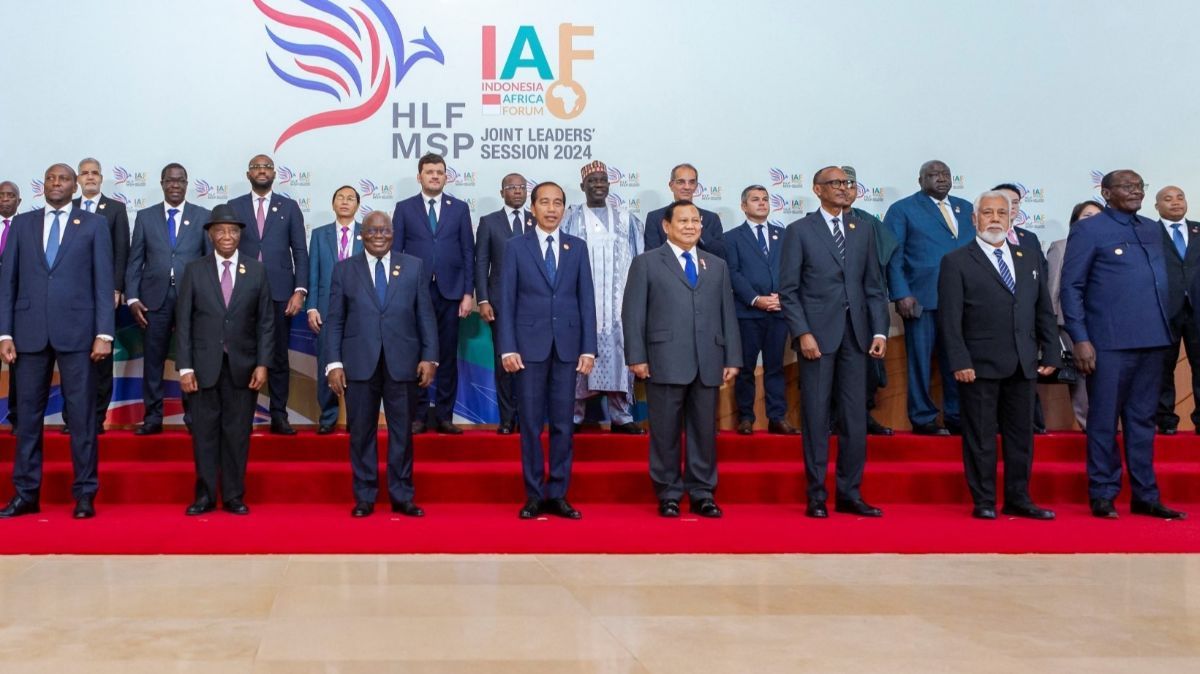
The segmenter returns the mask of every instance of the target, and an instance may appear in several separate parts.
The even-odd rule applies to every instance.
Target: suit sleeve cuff
[[[135,297],[133,298],[127,298],[126,302],[127,306],[131,306],[136,303],[140,302],[139,298]]]
[[[887,336],[882,334],[875,334],[874,336],[873,334],[873,339],[887,339]]]
[[[477,300],[477,304],[482,305],[486,304],[490,304],[490,301],[486,299],[481,299],[483,300]]]
[[[299,287],[298,287],[294,289],[294,293],[298,292],[303,294],[307,297],[308,292],[305,288]]]
[[[501,360],[502,360],[510,356],[513,356],[520,355],[516,352],[508,352],[510,353],[505,353],[501,354]]]
[[[318,309],[316,308],[310,308],[309,310],[308,308],[306,313],[317,312],[318,312]]]
[[[190,374],[194,374],[194,370],[190,368],[184,368],[179,370],[179,373],[180,377]]]
[[[754,307],[756,303],[760,296],[755,296],[748,304],[750,307]]]
[[[10,335],[0,335],[0,342],[7,341],[12,341],[13,337]]]
[[[594,360],[596,356],[595,355],[595,354],[588,353],[585,353],[581,354],[581,357],[585,357],[590,358]]]
[[[343,362],[335,362],[327,365],[325,369],[325,375],[327,376],[332,370],[336,369],[343,368]]]
[[[96,337],[106,342],[112,343],[114,340],[113,336],[105,334],[98,334]]]

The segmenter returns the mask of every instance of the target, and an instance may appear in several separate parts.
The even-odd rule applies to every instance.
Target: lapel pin
[[[565,243],[562,245],[563,250],[568,250],[570,249],[570,245]]]
[[[959,206],[955,206],[954,211],[957,214],[961,212],[960,208]]]
[[[102,203],[99,205],[99,209],[103,210],[106,206],[108,204],[104,203]]]
[[[1113,252],[1117,255],[1123,255],[1124,251],[1120,248],[1116,248]]]
[[[77,218],[73,220],[73,224],[80,224],[81,220]]]
[[[706,263],[704,259],[700,258],[699,262],[700,262],[701,269],[706,271]]]
[[[772,240],[778,240],[778,235],[772,235]]]
[[[1036,269],[1032,271],[1032,275],[1034,279],[1037,279],[1038,275],[1037,271]]]
[[[271,208],[272,212],[277,212],[279,208],[274,206]]]
[[[400,268],[398,265],[393,268],[392,276],[397,277],[400,275]]]
[[[183,223],[184,226],[186,226],[190,225],[190,221],[188,220],[184,220]]]
[[[246,269],[243,264],[239,264],[239,272],[240,274],[244,274],[246,273]]]
[[[1020,251],[1015,251],[1016,256],[1019,257],[1023,257],[1023,253]]]
[[[856,227],[857,226],[853,223],[848,223],[849,230],[850,229],[855,229]]]

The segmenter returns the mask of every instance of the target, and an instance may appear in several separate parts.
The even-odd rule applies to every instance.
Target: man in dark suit
[[[945,349],[936,341],[937,279],[941,257],[974,239],[971,223],[971,203],[948,194],[952,186],[952,173],[944,162],[931,160],[921,166],[919,177],[920,191],[894,203],[885,214],[884,221],[896,237],[898,248],[887,267],[888,287],[897,312],[904,321],[907,368],[907,411],[914,434],[945,435],[960,431],[957,385],[945,357]],[[932,359],[936,349],[943,388],[943,426],[937,422],[938,410],[931,396]]]
[[[698,245],[701,250],[711,253],[721,258],[725,258],[724,230],[719,215],[714,212],[697,207],[703,221],[703,229]],[[697,169],[692,164],[684,163],[676,166],[672,169],[668,185],[674,201],[692,201],[695,192],[699,186]],[[649,212],[646,217],[644,239],[644,250],[649,251],[664,244],[667,240],[663,224],[666,207]]]
[[[43,419],[50,393],[50,382],[57,362],[64,405],[75,420],[71,449],[75,479],[71,491],[76,500],[75,519],[94,517],[94,497],[98,487],[96,417],[96,363],[111,356],[114,330],[112,246],[106,219],[69,205],[76,182],[75,171],[66,164],[55,164],[47,169],[44,178],[45,207],[14,217],[0,270],[0,358],[10,366],[20,358],[16,373],[19,388],[17,442],[13,466],[14,497],[0,513],[3,518],[38,512],[42,470]]]
[[[1195,313],[1189,290],[1200,264],[1200,223],[1186,219],[1187,203],[1185,193],[1177,186],[1167,186],[1157,191],[1155,204],[1164,239],[1163,247],[1168,279],[1169,297],[1167,309],[1171,331],[1171,344],[1166,351],[1156,420],[1159,433],[1171,435],[1176,433],[1179,419],[1175,411],[1176,395],[1174,378],[1182,341],[1191,370],[1193,403],[1200,402],[1200,332],[1195,323]],[[1200,404],[1195,404],[1191,418],[1193,423],[1200,434]]]
[[[108,226],[113,249],[114,311],[120,305],[125,286],[124,276],[130,249],[130,229],[126,205],[110,198],[101,193],[103,178],[99,161],[89,156],[78,163],[77,183],[82,195],[72,200],[73,207],[104,216]],[[104,425],[113,390],[113,360],[109,358],[95,363],[97,379],[97,397],[96,410],[98,434],[104,434]],[[69,415],[64,408],[62,433],[69,433]]]
[[[509,239],[522,236],[534,226],[533,217],[524,207],[527,189],[526,180],[521,174],[511,173],[502,178],[501,193],[505,206],[499,210],[481,217],[476,234],[474,281],[476,298],[481,318],[492,327],[496,397],[499,410],[498,434],[507,435],[513,432],[517,411],[513,388],[514,374],[505,371],[501,362],[498,333],[500,326],[495,320],[502,310],[499,305],[500,283],[506,245]]]
[[[737,433],[745,435],[752,435],[755,419],[756,379],[755,366],[761,353],[763,364],[763,379],[769,433],[789,435],[800,434],[799,430],[786,421],[787,403],[783,366],[788,330],[780,304],[779,289],[782,228],[766,222],[770,211],[769,193],[760,185],[752,185],[742,190],[741,205],[747,221],[729,232],[724,239],[741,340],[744,367],[740,371],[735,383],[735,394],[738,411]]]
[[[1154,426],[1163,370],[1162,361],[1171,342],[1169,307],[1169,283],[1161,225],[1138,215],[1146,187],[1139,174],[1128,169],[1107,173],[1101,180],[1101,195],[1108,205],[1102,212],[1089,218],[1086,226],[1071,228],[1063,261],[1060,294],[1065,328],[1074,343],[1074,355],[1079,371],[1086,376],[1089,402],[1086,433],[1090,508],[1095,517],[1114,519],[1119,516],[1113,502],[1121,487],[1122,464],[1116,436],[1118,418],[1124,431],[1124,447],[1132,491],[1131,512],[1169,519],[1185,516],[1161,503],[1153,467]]]
[[[355,505],[351,513],[354,518],[371,515],[378,495],[378,416],[381,400],[384,406],[388,435],[387,470],[388,493],[392,511],[413,517],[423,517],[424,511],[414,503],[411,417],[416,407],[416,389],[428,387],[434,380],[438,360],[436,322],[421,259],[392,251],[393,227],[385,212],[375,211],[367,215],[362,224],[364,251],[340,262],[334,267],[326,325],[327,378],[332,391],[346,400]]]
[[[1004,191],[994,190],[983,193],[975,203],[972,215],[978,242],[952,251],[942,259],[939,276],[939,329],[958,388],[962,406],[964,471],[974,505],[973,518],[996,519],[997,430],[1003,437],[1004,479],[1003,514],[1041,520],[1054,519],[1054,512],[1036,506],[1029,493],[1034,433],[1034,393],[1037,375],[1051,375],[1060,363],[1056,324],[1040,254],[1025,246],[1011,246],[1007,234],[1011,231],[1010,202]]]
[[[394,234],[393,252],[410,254],[422,260],[437,321],[438,351],[442,358],[434,387],[418,391],[418,412],[413,422],[413,433],[423,433],[428,426],[442,434],[461,434],[461,430],[452,423],[457,391],[457,363],[459,320],[468,316],[472,308],[473,296],[474,245],[469,208],[466,203],[442,192],[446,182],[445,160],[440,156],[430,153],[419,158],[417,177],[422,189],[420,193],[397,203],[392,219]]]
[[[501,293],[498,345],[504,369],[516,376],[526,502],[519,512],[520,519],[532,519],[542,511],[571,519],[580,519],[581,515],[566,499],[573,457],[573,419],[576,373],[587,376],[594,366],[597,347],[595,301],[587,244],[582,239],[562,233],[558,228],[565,211],[565,192],[556,183],[544,182],[534,188],[531,202],[537,225],[506,248]],[[546,477],[540,432],[549,420],[550,472]]]
[[[830,166],[815,172],[813,189],[820,202],[820,209],[789,225],[783,239],[780,291],[781,306],[799,355],[807,494],[807,517],[828,518],[826,481],[830,419],[833,398],[837,398],[839,443],[837,457],[835,511],[878,518],[883,511],[864,502],[860,491],[866,456],[867,412],[865,399],[867,356],[880,359],[885,356],[889,321],[872,227],[850,211],[857,185],[840,167]]]
[[[309,264],[303,215],[297,202],[272,192],[276,172],[272,159],[266,155],[257,155],[250,160],[247,175],[251,185],[251,192],[231,200],[229,204],[246,228],[241,237],[240,250],[246,257],[260,260],[265,268],[275,309],[273,351],[274,355],[269,365],[270,433],[293,436],[296,432],[289,424],[287,405],[290,382],[290,371],[288,343],[292,318],[302,311],[308,290]]]
[[[272,355],[276,309],[272,304],[268,275],[262,263],[239,251],[240,236],[246,225],[229,204],[217,205],[205,226],[214,252],[188,263],[179,284],[177,314],[177,359],[181,388],[188,397],[194,422],[193,445],[197,478],[194,501],[185,511],[190,517],[215,510],[219,485],[223,510],[240,516],[250,513],[244,501],[244,480],[257,393],[268,380],[268,364]]]
[[[659,501],[659,514],[664,517],[679,517],[679,500],[685,492],[690,496],[690,511],[704,517],[721,517],[722,513],[713,496],[717,485],[716,414],[719,386],[733,380],[743,362],[730,276],[723,259],[696,248],[703,228],[699,209],[689,202],[673,202],[663,214],[668,243],[633,259],[623,297],[622,318],[626,361],[636,377],[645,381],[650,427],[649,473]],[[687,437],[686,466],[681,476],[681,430]]]
[[[3,254],[6,248],[9,237],[12,232],[12,223],[21,201],[19,188],[13,181],[2,181],[0,185],[0,272],[3,268]],[[7,422],[10,426],[11,432],[15,433],[17,414],[16,406],[17,402],[16,381],[14,364],[9,366],[9,372],[7,402]]]
[[[313,230],[309,245],[310,263],[309,292],[306,299],[306,311],[309,329],[317,335],[316,392],[319,414],[317,434],[323,435],[332,433],[337,422],[339,410],[338,398],[328,384],[326,374],[324,321],[328,313],[333,268],[339,262],[362,252],[363,247],[359,224],[355,219],[360,203],[360,195],[352,186],[342,186],[335,191],[332,202],[336,221]]]
[[[139,211],[136,217],[129,265],[126,272],[127,303],[137,324],[144,329],[143,387],[144,415],[143,424],[133,432],[137,435],[161,434],[163,421],[163,373],[176,323],[177,288],[187,264],[205,255],[211,245],[203,229],[211,214],[207,208],[185,202],[188,185],[187,169],[177,163],[170,163],[162,169],[160,181],[164,196],[162,202]],[[184,421],[191,430],[191,420],[184,398]]]

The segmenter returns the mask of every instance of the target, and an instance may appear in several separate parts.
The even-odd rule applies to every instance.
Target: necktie
[[[232,275],[230,269],[232,262],[229,260],[223,260],[223,272],[220,280],[220,284],[225,306],[228,307],[232,296],[233,288],[233,284]]]
[[[256,213],[256,223],[260,247],[258,258],[261,262],[262,258],[262,248],[261,244],[265,227],[265,206],[264,208],[265,197],[258,197],[258,205]]]
[[[168,210],[168,219],[167,223],[168,229],[170,247],[175,248],[177,239],[177,230],[176,215],[179,211],[179,209],[172,208]]]
[[[339,261],[344,260],[348,255],[349,246],[348,227],[344,226],[340,229],[342,231],[339,249],[338,258]]]
[[[769,255],[769,250],[764,231],[764,225],[760,224],[757,227],[757,237],[761,250],[764,255]]]
[[[523,228],[520,221],[520,213],[514,210],[512,218],[512,236],[518,236],[523,234]]]
[[[0,255],[5,250],[10,228],[10,219],[3,219],[3,230],[0,234]]]
[[[1008,266],[1004,260],[1002,249],[995,249],[994,252],[1002,280],[1011,293],[1015,293],[1015,281]]]
[[[428,216],[431,231],[436,233],[438,225],[437,214],[435,208],[436,199],[431,198],[428,202],[429,205]]]
[[[556,258],[553,246],[553,236],[546,236],[545,265],[547,273],[551,283],[554,283],[557,269],[556,264]]]
[[[61,225],[60,220],[63,211],[59,210],[53,211],[54,219],[52,223],[46,247],[46,259],[48,265],[53,266],[60,244],[60,229]]]
[[[375,288],[378,300],[381,307],[385,304],[387,291],[387,275],[383,265],[383,261],[380,257],[376,262],[374,274],[374,278]]]
[[[833,236],[839,252],[840,257],[844,260],[845,258],[845,239],[839,224],[839,218],[834,217],[831,222],[833,226]]]
[[[1180,257],[1182,258],[1186,257],[1186,249],[1187,245],[1180,230],[1180,223],[1175,223],[1171,225],[1172,233],[1172,239],[1175,247]]]
[[[682,255],[685,263],[684,266],[684,271],[690,285],[694,288],[696,287],[698,280],[698,275],[696,267],[690,251],[685,251]]]
[[[94,203],[91,199],[84,201],[85,210],[90,213],[94,213]]]
[[[946,224],[953,236],[957,237],[958,232],[956,220],[950,211],[948,204],[942,200],[938,202],[939,209],[946,223]]]

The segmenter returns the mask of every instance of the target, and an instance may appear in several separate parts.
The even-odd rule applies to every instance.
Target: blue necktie
[[[60,229],[61,225],[60,220],[63,211],[59,210],[53,211],[54,217],[46,246],[46,258],[48,266],[52,266],[55,260],[60,246]]]
[[[994,255],[996,256],[1000,275],[1009,292],[1015,294],[1015,281],[1008,266],[1003,257],[1003,253],[1001,249],[994,249]]]
[[[90,213],[94,213],[94,201],[89,199],[84,202],[85,210]]]
[[[1180,223],[1175,223],[1171,225],[1172,233],[1172,239],[1175,247],[1180,257],[1185,259],[1187,245],[1180,230]]]
[[[512,232],[510,236],[519,236],[523,234],[524,230],[521,224],[519,214],[518,212],[514,211],[513,215],[512,226]]]
[[[384,268],[382,259],[377,259],[374,276],[375,288],[380,307],[384,306],[386,299],[388,281],[386,272]]]
[[[428,216],[431,231],[436,233],[438,225],[437,214],[436,215],[435,205],[436,199],[430,199],[428,202],[429,205]]]
[[[764,232],[764,225],[760,224],[757,227],[757,236],[760,247],[764,256],[769,255],[769,250],[766,238]]]
[[[691,287],[695,288],[698,281],[698,275],[696,267],[690,252],[686,251],[682,255],[685,262],[684,267],[685,274]]]
[[[557,269],[556,264],[556,257],[554,252],[552,236],[546,236],[545,265],[548,276],[552,284],[555,282],[556,273]]]
[[[179,210],[179,209],[172,208],[168,210],[168,222],[167,220],[169,238],[169,242],[172,249],[176,247],[177,233],[177,225],[175,217]]]

